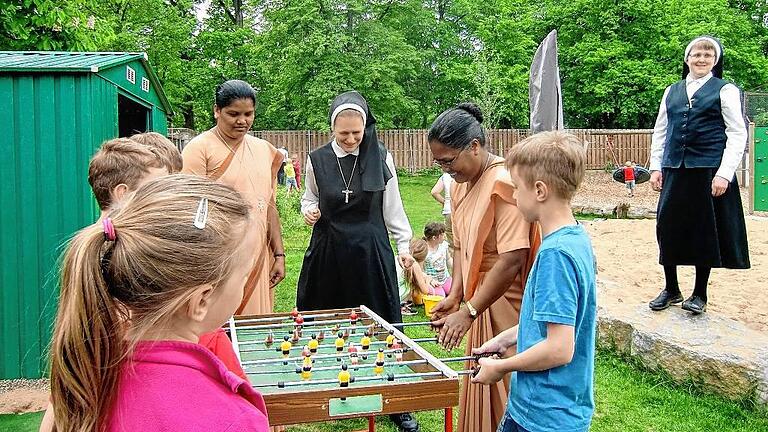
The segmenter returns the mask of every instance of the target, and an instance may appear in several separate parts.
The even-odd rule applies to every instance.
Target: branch
[[[224,3],[223,0],[218,0],[219,5],[220,5],[225,12],[228,17],[232,22],[233,24],[237,24],[237,20],[233,15],[228,8]]]
[[[394,0],[390,0],[381,15],[376,19],[381,20],[388,14],[389,10],[390,11],[392,4],[396,1]]]

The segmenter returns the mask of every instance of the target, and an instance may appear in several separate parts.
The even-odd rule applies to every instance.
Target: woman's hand
[[[432,326],[437,328],[436,322],[442,318],[447,316],[452,313],[459,310],[459,306],[460,300],[454,298],[449,296],[439,302],[432,308],[431,315]]]
[[[277,256],[271,268],[270,273],[270,288],[274,287],[282,281],[285,277],[285,256]]]
[[[411,254],[406,252],[404,253],[400,253],[398,256],[398,260],[402,269],[409,269],[413,264],[415,260],[414,259],[411,255]]]
[[[438,343],[448,350],[455,348],[460,344],[462,339],[471,326],[473,319],[465,307],[447,316],[432,322],[432,326],[440,327],[438,338]]]
[[[321,215],[321,213],[319,209],[315,208],[315,209],[310,210],[302,215],[304,216],[304,220],[307,225],[312,226],[320,219]]]
[[[651,173],[650,182],[651,186],[654,191],[661,191],[662,187],[662,182],[663,180],[661,171],[652,171]]]
[[[728,188],[729,184],[728,180],[718,176],[715,176],[712,181],[711,193],[713,197],[718,197],[724,194]]]

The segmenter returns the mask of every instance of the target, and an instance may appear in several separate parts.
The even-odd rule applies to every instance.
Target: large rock
[[[705,389],[734,400],[753,399],[764,405],[768,405],[768,336],[750,329],[737,321],[712,314],[694,316],[678,307],[673,307],[661,312],[653,312],[646,306],[624,305],[618,302],[598,307],[598,343],[634,357],[650,369],[666,371],[676,382],[693,382]],[[600,279],[599,284],[611,284]]]

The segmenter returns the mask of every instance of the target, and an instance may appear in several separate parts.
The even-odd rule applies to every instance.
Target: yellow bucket
[[[435,295],[423,295],[422,297],[425,309],[426,316],[431,318],[431,312],[433,307],[442,300],[444,299],[444,297]]]

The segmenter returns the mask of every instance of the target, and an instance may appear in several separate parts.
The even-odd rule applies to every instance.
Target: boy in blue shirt
[[[497,432],[540,432],[544,431],[577,432],[588,431],[594,409],[593,384],[596,323],[596,266],[590,240],[586,232],[573,217],[569,203],[584,177],[586,155],[583,143],[575,135],[554,131],[537,134],[512,147],[507,159],[507,166],[516,189],[515,196],[518,207],[528,222],[540,222],[543,240],[528,278],[523,297],[519,324],[503,332],[473,351],[474,354],[505,352],[507,348],[517,345],[517,354],[509,358],[488,357],[479,359],[480,370],[471,382],[479,384],[490,384],[501,380],[506,373],[512,372],[509,398],[505,415]]]

